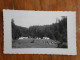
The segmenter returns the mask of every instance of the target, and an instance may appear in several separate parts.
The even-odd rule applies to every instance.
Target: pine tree
[[[12,27],[12,39],[15,40],[19,38],[20,36],[21,38],[21,33],[18,26],[16,26],[13,19],[12,19],[11,23]]]

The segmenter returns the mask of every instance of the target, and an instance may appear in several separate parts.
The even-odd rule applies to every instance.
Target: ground
[[[54,48],[58,47],[58,43],[57,45],[56,41],[49,39],[33,39],[29,38],[27,39],[23,39],[13,40],[12,43],[12,47],[15,48]]]

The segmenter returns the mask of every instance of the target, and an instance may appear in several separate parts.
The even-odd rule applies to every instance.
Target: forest
[[[66,16],[62,16],[62,19],[61,20],[57,19],[56,22],[56,23],[51,22],[53,23],[49,25],[42,25],[44,26],[40,25],[35,25],[28,27],[30,28],[24,27],[23,27],[16,25],[14,19],[11,20],[12,32],[12,39],[14,40],[18,40],[19,37],[23,37],[36,38],[38,37],[42,39],[44,37],[48,37],[52,40],[56,40],[62,42],[66,42],[67,44],[67,17]]]

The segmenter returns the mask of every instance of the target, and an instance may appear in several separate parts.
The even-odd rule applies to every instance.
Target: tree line
[[[14,19],[11,20],[12,32],[12,39],[15,40],[16,40],[20,37],[24,37],[35,38],[40,37],[38,38],[48,37],[53,40],[64,41],[62,42],[67,42],[67,17],[63,16],[61,20],[57,19],[56,22],[57,23],[53,23],[50,25],[44,25],[42,26],[38,25],[30,26],[29,28],[25,27],[22,27],[15,24]]]

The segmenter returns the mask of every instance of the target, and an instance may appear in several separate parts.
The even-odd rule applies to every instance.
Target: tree
[[[13,18],[11,22],[12,28],[12,39],[15,40],[19,38],[20,36],[21,38],[21,33],[18,26],[16,25],[15,24]]]

